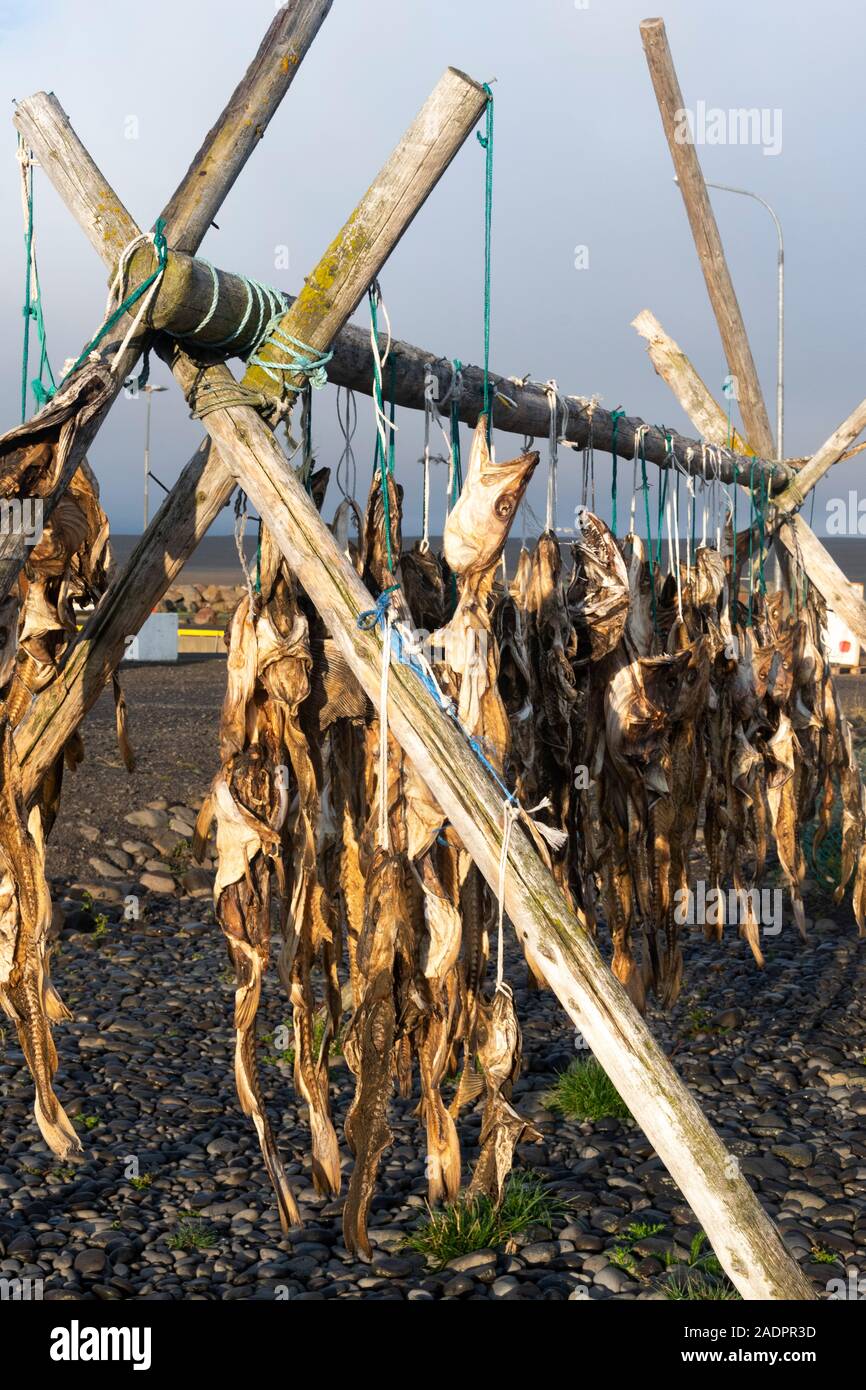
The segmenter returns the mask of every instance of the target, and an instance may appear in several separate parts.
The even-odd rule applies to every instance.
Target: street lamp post
[[[165,386],[149,385],[142,388],[147,397],[144,460],[144,529],[148,527],[149,515],[149,489],[150,467],[150,437],[152,393],[167,391]]]
[[[778,217],[773,209],[765,199],[748,190],[718,183],[706,182],[708,187],[749,197],[763,205],[773,218],[778,238],[777,270],[778,276],[777,314],[777,380],[776,403],[776,450],[778,460],[784,459],[784,251],[782,227]]]

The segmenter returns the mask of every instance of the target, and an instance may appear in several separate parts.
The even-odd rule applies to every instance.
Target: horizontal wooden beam
[[[170,253],[162,286],[148,321],[185,343],[242,357],[251,350],[273,312],[274,303],[240,275],[211,266],[188,255]],[[493,424],[500,431],[539,438],[549,434],[550,406],[543,384],[501,376],[492,372]],[[646,460],[661,468],[676,466],[697,477],[704,469],[701,441],[658,426],[647,426],[640,417],[620,416],[616,425],[616,450],[618,458],[633,459],[636,433],[642,431]],[[447,359],[397,339],[392,344],[394,396],[399,407],[424,410],[427,371],[434,376],[439,400],[445,401],[453,381],[453,367]],[[332,341],[333,358],[326,368],[329,382],[370,395],[373,388],[373,355],[368,332],[348,323]],[[706,465],[710,477],[716,468],[725,483],[767,477],[772,491],[786,487],[795,474],[790,464],[753,458],[736,435],[732,451],[719,441]],[[613,453],[615,414],[581,397],[567,395],[568,418],[563,422],[561,437],[581,448],[590,443],[602,452]],[[479,366],[462,366],[457,412],[461,420],[473,428],[484,405],[483,372]],[[130,284],[140,283],[154,268],[153,250],[144,247],[132,261]],[[267,376],[259,376],[258,388],[270,393],[276,386]],[[295,303],[294,296],[272,288],[274,299],[281,294],[288,308]],[[389,392],[392,379],[390,369],[387,378]],[[384,352],[385,334],[379,340]]]

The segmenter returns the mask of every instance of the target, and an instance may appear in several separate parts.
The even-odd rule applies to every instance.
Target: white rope
[[[690,472],[687,476],[686,540],[686,566],[687,582],[691,583],[691,546],[692,526],[697,502],[693,476]],[[694,451],[690,446],[686,452],[686,461],[690,466],[694,457]]]
[[[507,865],[512,831],[521,814],[520,807],[511,800],[506,798],[503,803],[503,834],[499,865],[498,892],[497,962],[496,977],[496,991],[501,992],[506,988],[504,978],[504,907]]]
[[[392,343],[392,332],[390,318],[384,300],[379,292],[378,305],[384,316],[386,324],[387,340],[384,354],[380,355],[377,336],[373,328],[372,315],[370,325],[370,340],[374,363],[374,381],[378,382],[384,401],[384,367],[390,355]],[[383,409],[379,405],[375,390],[372,395],[375,427],[379,436],[383,459],[388,460],[388,431],[397,432],[398,426],[389,420]]]
[[[635,525],[638,484],[637,479],[639,454],[644,436],[648,430],[649,426],[641,423],[634,432],[633,451],[633,485],[630,515],[629,530],[631,534],[635,534]]]
[[[20,187],[25,234],[26,238],[29,223],[29,204],[32,185],[32,172],[35,162],[20,136],[16,155],[19,165],[21,180]],[[30,286],[30,301],[32,307],[38,303],[38,276],[36,268],[36,230],[34,222],[30,245],[30,264],[29,268]]]
[[[557,507],[557,471],[559,434],[566,434],[569,414],[567,402],[560,395],[556,381],[551,379],[543,385],[550,410],[546,527],[548,531],[555,532]],[[561,432],[558,427],[560,405],[563,412]]]
[[[676,581],[678,613],[681,620],[683,616],[682,607],[679,541],[678,491],[677,482],[673,479],[673,485],[669,488],[668,503],[666,508],[668,524],[669,546],[669,558],[672,562],[672,571]]]
[[[702,531],[701,548],[706,548],[709,509],[708,502],[707,473],[706,474],[707,465],[706,444],[703,440],[701,445],[702,457]]]
[[[419,548],[423,554],[429,552],[430,472],[431,463],[449,464],[449,457],[442,455],[432,455],[431,450],[430,437],[434,414],[438,417],[440,413],[438,407],[438,380],[428,363],[425,367],[424,388],[424,443],[421,461],[423,473],[422,512],[422,537]],[[450,441],[439,419],[439,425],[450,451]],[[449,386],[449,397],[452,390]]]
[[[155,247],[155,233],[151,232],[139,235],[130,242],[121,255],[116,273],[109,290],[104,322],[123,300],[126,276],[131,257],[139,247],[149,243]],[[110,372],[115,373],[119,363],[140,326],[151,304],[158,293],[166,266],[162,265],[158,270],[152,284],[142,299],[138,310],[118,350],[110,364]]]

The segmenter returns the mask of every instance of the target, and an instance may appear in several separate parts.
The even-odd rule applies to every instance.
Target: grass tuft
[[[666,1298],[675,1301],[742,1301],[741,1296],[727,1280],[722,1281],[714,1280],[710,1276],[698,1273],[689,1276],[682,1282],[671,1281],[665,1284],[664,1291]]]
[[[512,1238],[533,1225],[549,1226],[555,1218],[567,1213],[567,1203],[555,1196],[541,1178],[532,1173],[513,1173],[507,1181],[502,1203],[498,1208],[488,1196],[471,1197],[462,1194],[455,1202],[433,1211],[428,1207],[428,1219],[407,1237],[404,1245],[423,1254],[433,1268],[443,1268],[452,1258],[478,1250],[503,1246]]]
[[[168,1237],[168,1249],[173,1250],[197,1250],[213,1248],[216,1244],[216,1234],[196,1212],[180,1212],[175,1233]]]
[[[603,1069],[593,1057],[574,1061],[567,1070],[559,1074],[553,1088],[545,1095],[545,1105],[570,1119],[581,1120],[596,1120],[607,1117],[620,1118],[630,1118],[630,1111]]]

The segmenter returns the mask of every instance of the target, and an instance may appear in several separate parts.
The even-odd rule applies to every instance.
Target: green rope
[[[669,470],[665,469],[663,473],[663,477],[659,492],[659,498],[657,522],[656,555],[656,566],[659,570],[661,566],[662,538],[664,511],[667,495],[669,476]]]
[[[648,481],[647,476],[644,434],[641,433],[639,446],[646,521],[648,544],[648,555],[652,614],[654,631],[658,632],[653,557],[653,547],[650,515]]]
[[[766,546],[766,513],[769,491],[769,482],[766,475],[762,475],[760,481],[761,496],[760,511],[761,520],[759,552],[759,587],[762,597],[766,595],[766,584],[764,567]]]
[[[154,228],[154,246],[157,256],[157,266],[151,274],[137,286],[109,316],[61,380],[61,386],[84,365],[90,355],[113,327],[138,302],[164,271],[167,262],[168,248],[164,232],[165,222],[163,218],[158,218]]]
[[[388,485],[388,459],[382,447],[379,424],[384,412],[383,387],[380,362],[377,353],[374,353],[374,396],[377,408],[376,427],[376,439],[374,457],[374,473],[378,468],[382,494],[386,548],[389,571],[393,573],[393,561],[390,526],[390,503]],[[378,286],[375,282],[368,290],[368,298],[373,339],[377,344],[379,335],[377,309],[379,298]]]
[[[257,595],[261,593],[261,571],[262,549],[262,522],[260,517],[258,522],[257,539],[256,566],[255,591]]]
[[[484,88],[487,95],[485,134],[477,133],[479,142],[486,152],[485,171],[485,239],[484,262],[484,355],[483,378],[483,408],[487,418],[487,435],[489,443],[491,431],[489,361],[491,303],[491,258],[492,224],[493,168],[494,104],[493,93],[489,84],[485,83]]]
[[[389,385],[390,402],[389,407],[389,421],[390,427],[388,445],[388,474],[393,477],[395,461],[395,443],[396,429],[395,425],[396,403],[395,397],[396,389],[396,357],[392,351],[390,362]]]
[[[33,392],[38,407],[42,407],[56,391],[56,384],[48,357],[46,335],[42,307],[42,299],[37,268],[33,252],[34,232],[34,201],[31,152],[28,157],[31,174],[27,182],[27,224],[25,234],[25,249],[26,255],[24,304],[22,308],[24,323],[22,353],[21,392],[21,422],[25,423],[27,416],[27,394],[29,385]],[[40,351],[38,376],[29,383],[30,333],[31,323],[35,324]],[[18,136],[19,153],[23,153],[24,141]],[[35,304],[32,297],[32,287],[36,290]],[[49,384],[46,388],[44,381],[46,372]]]
[[[625,414],[624,410],[617,408],[612,413],[613,428],[612,433],[612,483],[611,487],[612,507],[612,533],[616,538],[617,534],[617,437],[619,421]]]
[[[459,403],[454,394],[452,394],[450,409],[450,426],[452,469],[452,487],[451,506],[455,505],[459,497],[463,484],[460,433]],[[454,381],[462,370],[462,362],[458,359],[454,359],[452,363]]]

